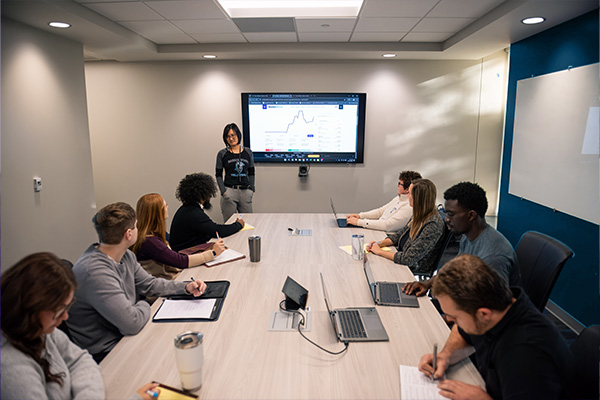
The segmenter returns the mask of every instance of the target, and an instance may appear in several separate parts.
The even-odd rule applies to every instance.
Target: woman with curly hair
[[[385,239],[378,243],[372,241],[366,249],[375,254],[392,260],[398,264],[407,265],[413,273],[430,274],[437,266],[433,264],[442,244],[442,240],[445,227],[444,222],[436,208],[435,204],[437,192],[435,184],[428,179],[417,179],[410,184],[408,197],[410,205],[413,209],[412,218],[406,226],[394,234],[390,234]],[[398,251],[394,253],[382,250],[381,246],[395,246]]]
[[[214,179],[210,175],[203,173],[193,173],[187,175],[180,181],[176,191],[176,198],[182,202],[182,206],[178,209],[173,218],[171,226],[170,241],[173,250],[178,251],[200,244],[208,242],[211,238],[226,237],[238,232],[243,228],[245,223],[240,217],[234,223],[222,225],[214,223],[203,210],[209,210],[212,206],[210,202],[211,198],[215,197],[217,192],[217,186]]]
[[[168,206],[163,197],[156,193],[143,195],[137,202],[136,210],[138,233],[137,242],[130,248],[136,255],[138,261],[147,272],[157,277],[172,279],[184,268],[194,267],[211,261],[225,250],[223,240],[219,239],[210,250],[190,255],[181,254],[171,249],[166,238],[166,226],[165,222],[168,217]]]

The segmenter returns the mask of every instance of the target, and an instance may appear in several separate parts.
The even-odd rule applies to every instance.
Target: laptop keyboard
[[[355,310],[337,310],[338,313],[343,335],[347,338],[366,338],[367,335],[362,322],[359,311]]]
[[[388,303],[402,303],[397,283],[379,283],[380,293],[380,298],[381,302]]]

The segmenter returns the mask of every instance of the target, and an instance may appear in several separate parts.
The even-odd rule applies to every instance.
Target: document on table
[[[204,264],[208,267],[211,267],[220,264],[239,259],[245,258],[245,255],[229,248],[222,253],[212,260]]]
[[[252,230],[250,229],[255,229],[255,227],[247,223],[246,222],[244,226],[241,230],[241,231]]]
[[[339,246],[340,250],[341,249],[345,252],[350,255],[352,255],[352,247],[351,245],[347,245],[345,246]],[[389,247],[385,246],[380,248],[383,250],[386,251],[391,251],[393,250]],[[364,250],[366,253],[366,248],[368,245],[369,244],[364,244]]]
[[[187,319],[208,319],[210,318],[217,299],[211,299],[181,300],[171,300],[165,299],[159,309],[152,320]]]
[[[440,395],[437,386],[440,381],[432,381],[431,378],[425,375],[414,366],[400,365],[401,399],[420,400],[445,400],[446,398]]]

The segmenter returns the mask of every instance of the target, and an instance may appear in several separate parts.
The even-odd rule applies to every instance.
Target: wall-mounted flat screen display
[[[363,163],[366,98],[366,93],[242,93],[242,117],[244,145],[252,150],[255,162],[288,163]]]

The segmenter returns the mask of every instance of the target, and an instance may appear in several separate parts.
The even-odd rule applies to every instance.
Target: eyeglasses
[[[63,308],[57,311],[56,312],[54,316],[54,320],[58,320],[62,318],[70,309],[73,305],[76,300],[75,296],[74,295],[70,303]]]
[[[398,181],[398,186],[401,186],[406,189],[407,187],[407,185],[403,183],[402,181]],[[408,187],[409,186],[410,186],[409,184]]]

